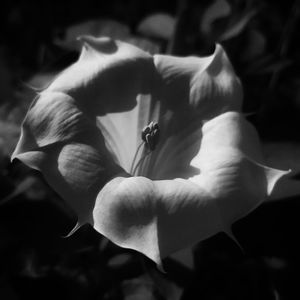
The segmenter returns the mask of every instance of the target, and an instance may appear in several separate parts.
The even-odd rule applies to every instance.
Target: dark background
[[[62,238],[72,227],[75,217],[43,180],[40,175],[18,162],[10,163],[10,155],[18,138],[20,124],[33,95],[27,84],[42,82],[77,59],[78,53],[75,48],[58,45],[55,40],[66,40],[66,29],[73,25],[92,20],[114,20],[128,26],[131,35],[140,41],[145,40],[161,52],[176,55],[206,55],[212,53],[215,42],[221,43],[226,50],[244,86],[244,111],[257,129],[264,145],[268,144],[278,164],[286,168],[291,167],[300,171],[299,153],[300,74],[299,23],[300,1],[235,0],[219,1],[163,1],[114,0],[106,1],[66,1],[59,3],[49,1],[2,1],[0,12],[0,299],[52,299],[56,297],[67,299],[255,299],[299,299],[300,271],[299,222],[300,196],[282,196],[279,201],[266,203],[245,218],[234,225],[234,232],[244,251],[222,233],[198,245],[194,252],[195,265],[192,269],[173,259],[165,259],[166,274],[159,273],[151,262],[135,252],[118,248],[95,232],[86,225],[70,238]],[[169,40],[139,32],[139,25],[149,14],[166,12],[178,20],[174,34]],[[208,14],[211,18],[205,28],[203,21]],[[230,13],[221,15],[224,7],[230,7]],[[292,162],[292,166],[284,166],[285,158]],[[217,8],[212,9],[212,3],[218,3]]]

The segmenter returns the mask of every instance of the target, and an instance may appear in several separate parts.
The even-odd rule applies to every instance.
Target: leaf
[[[130,280],[124,281],[122,285],[122,289],[125,297],[123,298],[126,300],[137,300],[141,299],[150,300],[156,300],[157,298],[155,294],[155,289],[156,291],[155,285],[150,281],[146,279],[140,278],[136,279]]]
[[[108,19],[101,20],[90,20],[82,23],[76,24],[66,28],[62,38],[58,37],[55,38],[54,43],[60,46],[69,50],[73,50],[80,51],[82,43],[78,41],[78,37],[86,35],[90,35],[96,37],[108,37],[121,40],[125,39],[130,35],[130,30],[128,26],[124,24],[114,20]]]
[[[231,7],[228,2],[229,1],[223,0],[215,0],[205,11],[201,19],[201,21],[200,28],[203,33],[210,34],[212,31],[213,24],[217,19],[225,17],[230,15],[231,11]]]
[[[258,70],[257,73],[260,74],[266,74],[271,73],[278,72],[283,70],[289,66],[293,63],[291,60],[287,59],[282,59],[280,60],[275,62],[265,67]]]
[[[165,278],[164,276],[160,274],[155,270],[151,269],[153,270],[148,270],[150,274],[142,276],[135,279],[124,281],[122,285],[123,292],[126,300],[138,300],[142,299],[153,300],[162,298],[168,300],[179,300],[182,294],[182,290],[173,283]]]
[[[0,105],[6,102],[9,102],[13,97],[13,73],[11,69],[9,67],[7,63],[8,59],[2,50],[3,50],[1,46],[0,47]]]
[[[112,269],[117,270],[123,267],[128,267],[132,260],[132,255],[130,254],[124,253],[113,256],[107,263],[108,267]]]
[[[37,180],[35,177],[29,176],[28,176],[19,183],[18,182],[17,186],[12,193],[11,193],[0,201],[0,206],[5,204],[9,202],[14,198],[20,195],[21,194],[25,193],[35,184]]]
[[[247,44],[244,51],[243,52],[242,57],[241,55],[242,60],[248,62],[253,60],[260,56],[264,53],[266,46],[266,39],[265,37],[260,31],[256,30],[250,30],[248,34],[248,39]]]
[[[170,40],[172,37],[174,33],[175,29],[176,19],[170,15],[162,13],[156,13],[158,14],[153,14],[148,16],[140,22],[140,23],[137,27],[137,32],[142,35],[150,37],[163,39],[166,40]]]
[[[219,36],[218,40],[221,41],[225,41],[229,39],[233,38],[239,35],[245,28],[249,22],[253,17],[256,13],[256,11],[255,10],[251,10],[247,12],[246,12],[237,20],[236,20],[230,24],[229,25],[227,29]]]
[[[20,134],[20,130],[19,125],[9,121],[1,121],[0,119],[0,151],[1,155],[9,157],[12,153],[17,143]]]

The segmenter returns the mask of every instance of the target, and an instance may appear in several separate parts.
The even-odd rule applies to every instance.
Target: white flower
[[[178,250],[194,244],[221,231],[231,234],[231,225],[257,207],[271,192],[277,180],[286,173],[263,166],[263,160],[256,132],[239,111],[242,100],[241,86],[222,47],[217,45],[214,54],[205,58],[191,57],[182,58],[160,55],[152,56],[129,44],[105,38],[82,37],[83,49],[78,61],[60,74],[34,101],[23,123],[21,137],[13,156],[31,167],[41,171],[51,186],[65,199],[78,215],[78,226],[88,222],[99,232],[121,247],[134,249],[144,254],[160,265],[161,259]],[[144,142],[141,136],[143,128],[152,122],[157,123],[144,130]]]

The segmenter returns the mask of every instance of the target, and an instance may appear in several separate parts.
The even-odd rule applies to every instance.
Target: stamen
[[[141,134],[141,138],[143,142],[139,145],[134,156],[132,164],[130,169],[130,173],[133,175],[135,174],[138,168],[144,161],[147,156],[153,151],[154,151],[158,143],[159,139],[160,130],[159,129],[158,123],[153,121],[143,129]],[[137,157],[140,150],[143,145],[149,150],[145,155],[144,154],[136,164],[136,161]]]
[[[134,175],[138,168],[144,161],[146,158],[151,152],[150,150],[149,152],[148,152],[139,160],[134,169],[132,173],[130,174]]]

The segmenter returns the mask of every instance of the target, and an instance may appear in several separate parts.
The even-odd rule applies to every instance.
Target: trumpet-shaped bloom
[[[239,111],[242,103],[242,91],[240,83],[222,47],[218,44],[213,55],[204,58],[192,57],[182,58],[164,55],[151,55],[129,44],[105,38],[82,37],[83,49],[79,60],[57,76],[47,89],[38,94],[31,106],[23,123],[21,136],[13,156],[33,168],[41,171],[48,182],[69,204],[79,216],[76,228],[85,223],[90,223],[99,232],[121,247],[134,249],[144,254],[157,263],[161,264],[161,258],[222,231],[231,235],[231,225],[257,207],[271,192],[276,182],[285,172],[265,167],[256,131],[244,118]]]

